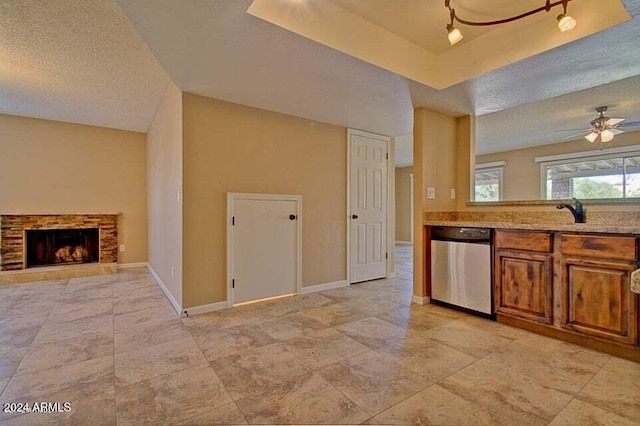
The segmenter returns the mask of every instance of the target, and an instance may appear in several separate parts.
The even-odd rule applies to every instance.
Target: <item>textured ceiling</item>
[[[600,86],[640,75],[640,0],[622,0],[634,20],[501,68],[440,91],[409,80],[302,37],[245,13],[252,0],[118,0],[118,4],[111,0],[55,0],[46,2],[0,0],[0,111],[5,113],[133,130],[146,131],[167,81],[165,70],[181,90],[315,120],[396,136],[412,133],[414,108],[423,106],[454,115],[474,114],[482,116],[478,120],[478,150],[483,153],[526,145],[558,142],[558,135],[548,129],[582,126],[582,120],[591,119],[593,107],[609,103],[612,114],[639,120],[637,80],[628,80],[624,90],[596,89]],[[594,88],[594,96],[577,93],[571,102],[553,98]],[[401,0],[372,0],[387,5]],[[470,0],[459,0],[460,4],[476,4]],[[352,0],[334,0],[344,5]],[[443,8],[439,0],[434,7]]]
[[[608,106],[607,117],[625,118],[629,122],[640,121],[640,77],[634,77],[591,89],[568,94],[539,102],[522,105],[495,113],[481,116],[476,119],[477,126],[476,137],[480,142],[476,148],[477,155],[547,144],[551,141],[559,141],[564,137],[580,133],[577,131],[557,132],[561,129],[585,129],[589,127],[589,122],[597,116],[595,108],[599,106]],[[578,140],[583,138],[579,135],[570,140]],[[629,128],[625,131],[640,130],[639,128]],[[589,143],[585,141],[585,150],[589,147]]]
[[[267,23],[245,13],[252,0],[187,1],[159,0],[145,2],[137,0],[118,0],[120,5],[177,86],[184,91],[301,117],[389,135],[412,133],[413,113],[407,80],[403,78]]]
[[[168,80],[166,74],[116,4],[110,0],[58,0],[36,1],[2,0],[0,4],[0,113],[146,132]]]

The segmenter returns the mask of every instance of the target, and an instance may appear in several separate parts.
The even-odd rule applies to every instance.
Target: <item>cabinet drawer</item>
[[[562,253],[563,255],[599,258],[614,260],[635,261],[637,257],[636,237],[615,236],[577,235],[566,234],[562,234]]]
[[[497,230],[495,234],[495,247],[499,249],[524,250],[528,251],[546,253],[551,253],[553,245],[553,241],[552,234],[547,232],[518,231],[514,230]]]

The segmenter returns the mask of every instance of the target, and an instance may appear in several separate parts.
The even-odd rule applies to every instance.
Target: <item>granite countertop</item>
[[[537,230],[546,231],[580,232],[597,233],[624,234],[636,234],[640,235],[640,225],[613,225],[591,224],[587,223],[581,224],[565,224],[543,223],[527,223],[483,221],[445,221],[425,220],[423,224],[431,226],[448,226],[469,227],[482,228],[505,229]]]

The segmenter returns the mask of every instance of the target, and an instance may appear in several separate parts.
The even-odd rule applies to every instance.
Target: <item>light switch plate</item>
[[[456,189],[451,187],[450,192],[451,199],[456,199]]]
[[[119,252],[125,252],[125,250],[126,248],[124,244],[121,244],[119,247]]]
[[[435,199],[436,197],[435,192],[435,188],[433,187],[428,187],[427,190],[427,199]]]

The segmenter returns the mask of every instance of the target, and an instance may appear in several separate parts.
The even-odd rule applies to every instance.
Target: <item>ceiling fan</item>
[[[574,129],[558,130],[561,131],[569,131],[582,130],[578,133],[562,138],[564,140],[575,138],[577,136],[586,135],[583,137],[593,144],[599,138],[602,143],[607,143],[614,139],[615,136],[625,132],[620,128],[640,126],[640,121],[622,123],[626,120],[623,118],[611,118],[606,116],[605,114],[608,108],[607,106],[596,107],[595,111],[599,115],[590,122],[590,127],[586,129]]]

